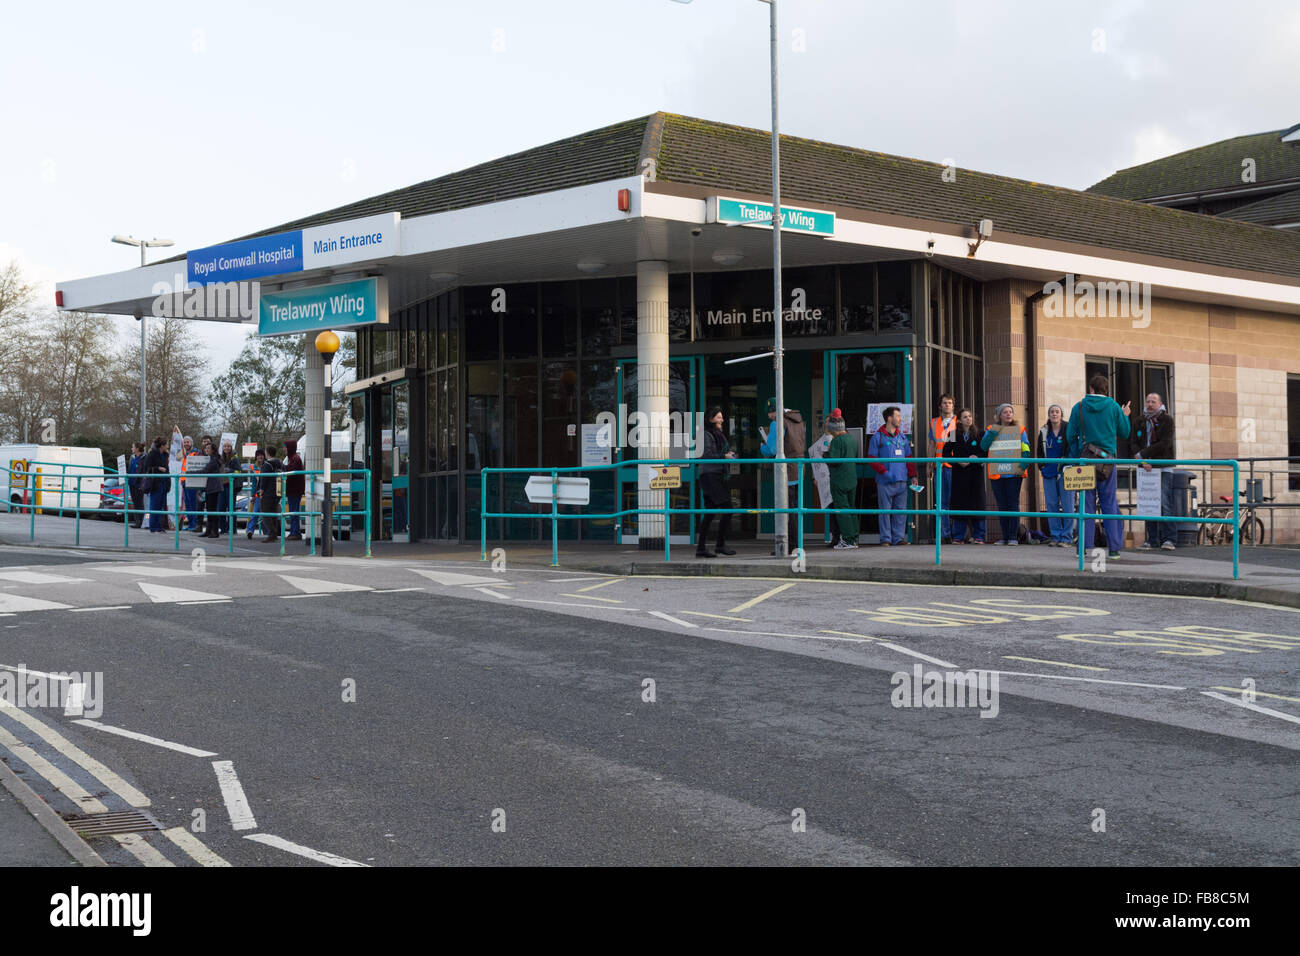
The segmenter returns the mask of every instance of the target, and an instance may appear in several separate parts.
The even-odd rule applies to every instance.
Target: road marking
[[[103,606],[80,608],[72,608],[70,613],[81,613],[101,611],[109,611],[113,610],[130,609],[133,605],[118,605],[116,606]]]
[[[684,611],[679,613],[716,619],[736,621],[739,622],[752,623],[754,619],[745,618],[726,615],[715,614],[706,612]]]
[[[589,595],[577,593],[562,593],[558,596],[563,596],[577,598],[581,600],[595,600],[613,604],[620,604],[624,603],[621,599],[611,599],[593,595]]]
[[[846,641],[857,640],[854,638],[826,636],[819,634],[796,634],[780,632],[771,632],[741,629],[714,627],[706,627],[705,630],[731,634],[743,634],[759,636],[773,636],[790,639],[834,641]]]
[[[152,804],[147,797],[106,766],[77,747],[44,722],[7,702],[0,700],[0,711],[33,731],[60,753],[90,773],[107,786],[132,807],[147,807]]]
[[[9,670],[13,671],[17,673],[28,674],[43,678],[64,682],[71,681],[72,677],[67,674],[60,674],[50,673],[29,669],[22,665],[10,665],[0,664],[0,669]]]
[[[1138,682],[1122,681],[1107,679],[1027,672],[1012,672],[979,668],[972,668],[973,673],[995,673],[1002,676],[1013,676],[1036,677],[1045,679],[1056,680],[1095,683],[1120,686],[1138,687],[1152,689],[1187,690],[1186,686],[1166,685]]]
[[[578,590],[581,592],[586,592],[607,586],[627,579],[623,577],[617,577],[607,580],[606,580],[601,583],[589,586]]]
[[[215,569],[252,570],[259,571],[282,572],[289,568],[300,573],[317,573],[327,570],[323,567],[313,567],[299,563],[246,560],[232,561],[208,562],[209,570]]]
[[[504,600],[511,601],[510,597],[491,590],[485,587],[477,587],[471,589],[480,593]]]
[[[957,665],[943,660],[926,655],[887,641],[877,641],[880,646],[887,647],[907,655],[936,664],[949,669],[956,669]]]
[[[147,582],[137,582],[137,586],[148,596],[153,603],[201,603],[230,600],[229,596],[197,591],[189,589],[166,586]]]
[[[1106,672],[1108,668],[1086,665],[1082,665],[1043,659],[1038,659],[1016,656],[1003,656],[1003,659],[1046,664],[1065,667],[1091,670],[1101,672]]]
[[[411,568],[407,569],[442,585],[469,585],[473,584],[480,585],[497,583],[498,579],[479,575],[473,575],[457,572],[439,571]]]
[[[326,596],[325,594],[319,593],[308,593],[306,594],[300,594],[280,595],[281,599],[292,599],[315,598]]]
[[[409,587],[382,589],[377,589],[372,592],[374,593],[380,594],[418,591],[424,591],[423,587],[416,586],[414,587]]]
[[[1300,698],[1286,696],[1256,691],[1250,691],[1251,695],[1283,700],[1291,702],[1300,702]],[[1213,690],[1224,691],[1241,695],[1244,693],[1243,688],[1223,687],[1214,687]]]
[[[696,629],[698,625],[672,616],[662,611],[653,610],[648,612],[653,616],[668,622],[691,629]]]
[[[367,586],[349,583],[334,582],[293,576],[280,573],[280,578],[302,592],[309,594],[321,594],[358,591],[368,591],[372,589]]]
[[[61,575],[43,573],[24,570],[11,570],[0,573],[0,580],[6,580],[18,583],[40,584],[55,583],[85,583],[88,579],[66,577]]]
[[[185,827],[178,826],[162,831],[163,835],[169,839],[183,851],[203,867],[231,867],[230,863],[220,856],[199,840]]]
[[[797,582],[786,582],[740,605],[729,610],[729,613],[736,613],[747,610],[761,602],[786,590],[794,587]]]
[[[70,605],[12,594],[0,594],[0,612],[9,613],[14,613],[43,610],[55,610],[68,609]]]
[[[233,761],[213,761],[212,765],[217,776],[218,781],[233,829],[237,830],[255,829],[257,824],[241,784],[234,770]]]
[[[117,566],[113,567],[99,567],[95,569],[113,573],[128,574],[136,576],[153,577],[192,577],[205,572],[196,572],[189,568],[176,568],[160,566]]]
[[[109,733],[185,754],[198,757],[207,757],[216,756],[216,752],[210,752],[168,741],[148,735],[105,724],[89,719],[79,719],[71,722]]]
[[[0,726],[0,745],[4,746],[56,789],[75,803],[86,813],[98,813],[107,812],[108,808],[73,780],[30,747],[22,742],[5,728]]]
[[[851,632],[844,632],[836,630],[823,630],[822,633],[838,635],[871,641],[881,640],[872,636],[856,634]]]
[[[638,611],[641,609],[621,606],[617,607],[612,607],[601,605],[582,604],[573,602],[561,602],[538,599],[515,598],[514,600],[521,603],[534,603],[570,607],[576,607],[599,610],[634,611]]]
[[[1201,691],[1205,695],[1247,709],[1294,723],[1300,724],[1300,717],[1267,708],[1212,691]]]
[[[175,867],[174,863],[169,860],[159,851],[138,834],[134,833],[126,834],[113,834],[113,839],[148,867]]]
[[[338,867],[367,867],[367,864],[354,861],[343,857],[309,848],[283,839],[272,834],[248,834],[244,838],[291,853],[325,864]]]

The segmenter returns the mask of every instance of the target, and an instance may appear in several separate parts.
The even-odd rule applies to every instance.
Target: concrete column
[[[315,346],[315,335],[308,334],[303,336],[306,381],[305,398],[305,442],[300,451],[307,470],[319,470],[323,468],[323,440],[321,432],[324,407],[323,361]],[[314,482],[309,482],[304,500],[304,510],[320,511],[319,479]],[[318,522],[315,533],[319,534]]]
[[[641,412],[643,441],[637,455],[642,459],[662,459],[670,456],[668,423],[669,399],[668,264],[664,261],[651,260],[637,262],[637,411]],[[641,514],[638,518],[639,550],[663,550],[665,527],[662,516]],[[640,490],[638,496],[640,508],[663,508],[664,491]],[[645,481],[639,473],[639,483]]]

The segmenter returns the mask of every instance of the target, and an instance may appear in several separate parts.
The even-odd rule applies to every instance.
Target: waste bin
[[[1184,517],[1195,517],[1197,492],[1193,486],[1194,474],[1185,470],[1171,469],[1170,473],[1173,484],[1172,502],[1174,515]],[[1179,547],[1195,546],[1198,534],[1198,521],[1186,521],[1177,524],[1177,543]]]

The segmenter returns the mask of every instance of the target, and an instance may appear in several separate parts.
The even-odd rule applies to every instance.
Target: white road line
[[[199,840],[185,827],[178,826],[162,831],[163,835],[169,839],[183,851],[203,867],[231,867],[230,863],[221,857]]]
[[[111,789],[129,805],[135,807],[147,807],[152,804],[145,795],[129,784],[116,773],[74,745],[52,728],[22,709],[0,701],[0,711],[33,731],[65,757],[82,767]]]
[[[12,665],[0,664],[0,669],[13,671],[17,673],[28,674],[47,679],[63,682],[71,681],[73,678],[67,674],[60,674],[50,673],[29,669],[22,665]]]
[[[270,834],[259,833],[246,835],[244,838],[325,864],[338,867],[368,867],[368,865],[326,852],[315,850]]]
[[[68,609],[70,605],[56,602],[4,593],[0,595],[0,612],[9,613],[14,613],[45,610],[59,610]]]
[[[624,603],[619,599],[611,599],[593,595],[577,593],[567,593],[561,592],[559,596],[570,597],[576,598],[580,600],[594,600],[612,604],[619,604]]]
[[[532,603],[570,607],[576,607],[599,610],[610,611],[639,611],[640,609],[627,607],[599,605],[583,604],[572,602],[563,602],[537,599],[515,598],[512,599],[520,603]]]
[[[137,586],[154,603],[201,603],[230,600],[230,596],[162,585],[149,582],[137,582]]]
[[[753,623],[754,619],[745,618],[695,611],[683,611],[679,613],[716,619],[727,620],[749,623]]]
[[[697,629],[698,625],[672,616],[664,612],[651,610],[649,614],[663,620],[690,629]]]
[[[0,573],[0,579],[20,583],[38,584],[57,583],[63,584],[70,583],[86,583],[88,579],[66,577],[61,575],[22,570],[10,569]]]
[[[1045,659],[1037,659],[1025,657],[1009,655],[1004,655],[1003,659],[1037,663],[1042,663],[1051,665],[1077,669],[1082,669],[1100,672],[1106,672],[1108,668],[1049,660]]]
[[[716,627],[706,627],[705,630],[734,634],[742,634],[760,636],[773,636],[792,639],[836,641],[853,641],[859,643],[863,643],[856,638],[825,636],[827,635],[796,634],[780,632],[771,632],[751,630]]]
[[[228,569],[279,572],[292,569],[297,572],[317,573],[326,570],[322,567],[314,567],[298,563],[267,561],[245,560],[233,561],[209,561],[207,566],[210,571],[214,569],[221,570]]]
[[[297,577],[292,575],[280,574],[280,578],[302,592],[309,594],[323,594],[341,592],[364,591],[371,591],[370,587],[362,585]]]
[[[444,571],[438,571],[414,568],[406,569],[439,584],[446,585],[479,585],[495,583],[500,579],[486,576]]]
[[[199,572],[195,572],[190,567],[180,568],[157,566],[148,566],[133,565],[129,566],[98,567],[94,569],[114,573],[127,574],[146,577],[191,577],[198,576]]]
[[[1051,674],[1043,674],[1031,672],[1011,672],[978,668],[972,668],[974,673],[995,673],[1001,676],[1012,676],[1035,677],[1046,679],[1093,683],[1154,689],[1187,690],[1182,686],[1123,681],[1104,679]]]
[[[477,587],[471,589],[480,593],[498,598],[507,601],[512,600],[510,597],[495,591],[490,590],[486,587]]]
[[[747,610],[761,602],[786,590],[794,587],[797,582],[786,582],[756,597],[733,608],[729,609],[728,613],[736,613]]]
[[[423,587],[415,586],[417,587],[409,587],[382,589],[377,589],[372,592],[374,593],[380,594],[418,591],[424,591]]]
[[[4,746],[58,790],[75,803],[86,813],[98,813],[107,812],[107,807],[54,765],[10,733],[7,729],[0,727],[0,746]]]
[[[101,611],[109,611],[113,610],[130,609],[133,605],[118,605],[116,606],[103,606],[80,608],[72,608],[70,613],[81,613]]]
[[[205,600],[185,601],[175,602],[180,606],[189,606],[233,603],[233,599],[228,599]]]
[[[923,654],[890,642],[881,640],[876,642],[881,646],[890,648],[904,654],[950,669],[956,669],[957,665],[940,659]]]
[[[1264,697],[1300,703],[1300,698],[1292,697],[1259,691],[1251,691],[1252,695],[1256,697]],[[1217,686],[1210,689],[1241,695],[1243,688],[1235,687]]]
[[[327,596],[325,593],[310,593],[306,594],[300,594],[280,595],[281,599],[293,599],[316,598]]]
[[[212,761],[233,829],[238,830],[256,829],[257,824],[242,787],[235,772],[232,761]]]
[[[130,833],[126,834],[114,834],[112,838],[148,867],[175,867],[174,863],[169,860],[158,850],[147,842],[139,834]]]
[[[201,757],[217,756],[216,752],[210,752],[168,741],[148,735],[105,724],[89,719],[79,719],[71,722],[120,736],[192,756]]]
[[[1201,691],[1202,694],[1243,708],[1291,722],[1300,724],[1300,717],[1267,708],[1242,700],[1238,697],[1234,698],[1214,691]]]

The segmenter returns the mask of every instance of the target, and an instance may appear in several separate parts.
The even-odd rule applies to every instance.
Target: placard
[[[204,487],[208,477],[202,473],[209,463],[209,456],[191,453],[185,460],[185,474],[184,483],[187,488],[191,489]]]
[[[1161,490],[1162,482],[1162,471],[1154,468],[1149,472],[1140,467],[1136,470],[1137,478],[1137,490],[1135,510],[1134,514],[1139,516],[1158,517],[1162,514]]]
[[[1063,466],[1062,470],[1064,490],[1075,492],[1079,491],[1096,490],[1096,478],[1094,466],[1075,465],[1077,466]]]
[[[231,432],[222,432],[218,441],[217,448],[219,454],[227,441],[230,443],[232,450],[238,447],[237,437],[237,433]]]
[[[256,454],[258,443],[254,442],[245,442],[242,447],[241,453],[242,457],[249,458],[253,458]]]
[[[581,456],[580,463],[583,467],[598,465],[607,465],[611,463],[610,433],[613,428],[608,424],[599,424],[583,423],[581,429]]]
[[[899,408],[902,418],[900,430],[903,434],[912,435],[914,409],[913,405],[896,402],[886,402],[882,403],[869,403],[867,410],[866,428],[870,434],[879,430],[884,423],[882,415],[884,410],[892,406]]]
[[[118,455],[117,460],[118,473],[123,476],[127,474],[127,460],[125,455]]]

